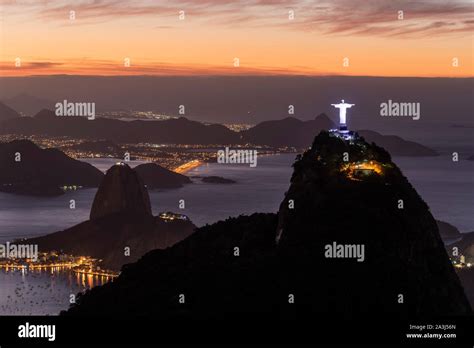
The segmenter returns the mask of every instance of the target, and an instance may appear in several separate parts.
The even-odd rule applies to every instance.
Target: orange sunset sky
[[[473,77],[473,33],[474,26],[473,1],[456,0],[442,1],[362,0],[302,1],[257,0],[235,1],[180,0],[168,1],[134,1],[102,0],[92,1],[0,0],[1,31],[0,38],[0,71],[2,76],[46,75],[53,74],[108,75],[214,75],[245,74],[408,76],[420,76]],[[125,58],[130,58],[130,67],[125,66]],[[234,58],[239,58],[239,67],[234,66]],[[348,58],[348,66],[343,66],[344,58]]]

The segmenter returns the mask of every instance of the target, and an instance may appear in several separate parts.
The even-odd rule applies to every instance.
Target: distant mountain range
[[[1,102],[0,103],[0,121],[9,119],[16,118],[20,117],[20,114],[10,107],[5,104]]]
[[[36,97],[23,93],[20,94],[15,96],[11,98],[2,100],[4,103],[15,110],[22,113],[27,116],[32,116],[40,110],[43,109],[53,109],[55,102],[41,98]]]
[[[310,145],[312,138],[322,130],[327,130],[335,127],[334,123],[324,114],[319,114],[314,120],[302,121],[293,117],[289,117],[279,120],[265,121],[245,131],[241,132],[244,140],[250,143],[260,145],[266,145],[278,147],[283,146],[292,146],[298,148],[306,148]]]
[[[289,189],[282,200],[278,214],[257,214],[233,218],[197,229],[191,236],[167,249],[151,251],[135,263],[124,266],[121,274],[114,282],[92,289],[78,299],[64,315],[106,315],[115,317],[148,316],[157,319],[190,318],[228,320],[245,320],[251,317],[258,320],[294,319],[312,321],[315,317],[360,320],[368,318],[426,319],[441,316],[472,314],[468,299],[444,248],[436,223],[426,204],[398,168],[387,151],[360,139],[353,145],[323,132],[314,138],[311,148],[297,158]],[[344,152],[350,153],[351,163],[343,162]],[[361,170],[360,165],[370,169]]]
[[[0,134],[46,135],[51,136],[67,136],[88,139],[108,139],[114,142],[123,143],[145,142],[179,144],[201,144],[206,145],[249,144],[263,145],[278,147],[286,146],[302,149],[309,147],[312,136],[320,131],[337,127],[325,114],[318,115],[314,120],[303,121],[290,117],[280,120],[263,122],[248,130],[237,133],[220,124],[207,125],[183,118],[160,121],[125,121],[100,118],[92,121],[82,117],[57,117],[51,110],[42,110],[33,117],[12,118],[0,122]],[[363,130],[359,133],[369,142],[374,142],[390,151],[393,155],[410,156],[433,156],[437,155],[436,151],[414,142],[404,140],[400,137],[382,135],[373,131]]]
[[[50,196],[60,195],[64,193],[63,187],[98,187],[103,177],[103,173],[92,165],[69,157],[59,150],[51,148],[47,149],[42,149],[29,140],[16,140],[8,143],[0,143],[0,191],[11,193],[27,195]],[[184,184],[192,183],[188,177],[174,172],[153,163],[138,165],[135,169],[137,173],[149,189],[179,188]],[[99,146],[112,146],[109,141]]]
[[[161,217],[152,216],[150,201],[146,187],[138,174],[126,164],[113,165],[107,172],[100,185],[93,202],[89,220],[65,230],[37,238],[30,239],[24,242],[28,244],[38,244],[40,251],[49,251],[54,250],[76,255],[85,255],[104,260],[102,265],[110,269],[119,270],[123,264],[138,260],[142,255],[151,250],[165,248],[170,246],[193,233],[195,226],[187,217],[179,215],[179,218],[169,220]],[[124,252],[125,248],[129,248],[129,256]]]
[[[25,117],[3,121],[0,125],[0,134],[46,135],[51,136],[67,136],[86,139],[108,139],[115,142],[124,143],[146,142],[180,144],[230,144],[239,142],[239,135],[222,125],[205,125],[201,123],[183,118],[160,121],[123,121],[104,118],[98,118],[94,120],[89,120],[84,117],[58,117],[50,110],[43,110],[33,117]]]

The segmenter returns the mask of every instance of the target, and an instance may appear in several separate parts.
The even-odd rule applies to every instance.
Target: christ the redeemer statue
[[[346,126],[346,109],[349,108],[350,108],[356,104],[349,104],[344,102],[344,100],[341,100],[341,103],[337,104],[330,104],[333,106],[339,109],[340,125],[340,129],[343,130],[347,129]]]

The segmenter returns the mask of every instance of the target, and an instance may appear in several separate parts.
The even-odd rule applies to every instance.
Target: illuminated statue
[[[346,109],[349,108],[350,108],[356,104],[349,104],[344,102],[344,100],[341,100],[341,103],[337,104],[330,104],[333,106],[339,109],[340,125],[340,130],[347,130],[346,123]]]

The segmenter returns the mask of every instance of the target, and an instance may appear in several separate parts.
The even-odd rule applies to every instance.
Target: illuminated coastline
[[[175,172],[181,174],[185,173],[204,164],[205,163],[199,160],[193,160],[179,166],[173,170]]]
[[[55,252],[50,252],[48,253],[41,253],[39,260],[35,262],[29,259],[6,259],[0,260],[0,269],[11,270],[50,270],[51,272],[59,270],[68,270],[77,274],[92,275],[102,277],[113,278],[118,277],[119,273],[108,269],[103,269],[98,265],[103,261],[86,256],[60,255]]]

